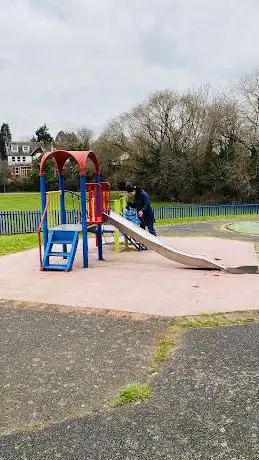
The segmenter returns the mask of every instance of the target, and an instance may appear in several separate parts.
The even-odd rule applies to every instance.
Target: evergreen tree
[[[7,160],[7,145],[10,144],[12,136],[11,137],[11,133],[9,125],[7,123],[3,123],[1,126],[0,131],[0,158],[3,160]]]
[[[44,125],[38,128],[35,133],[36,138],[37,142],[41,142],[46,146],[50,145],[53,141],[53,139],[49,132],[49,127],[48,129],[45,123]]]

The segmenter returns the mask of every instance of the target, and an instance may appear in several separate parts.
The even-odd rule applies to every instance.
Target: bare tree
[[[0,158],[0,186],[1,186],[4,193],[6,192],[6,185],[10,176],[10,170],[8,164],[9,163],[5,160],[1,160]]]
[[[85,127],[81,127],[83,128],[78,129],[76,133],[78,140],[79,146],[79,150],[90,150],[94,137],[94,132],[90,129]]]
[[[239,135],[239,139],[249,152],[250,158],[249,164],[251,180],[254,188],[254,193],[258,195],[259,191],[259,72],[258,71],[245,76],[240,80],[236,86],[236,94],[239,104],[241,117],[243,122],[242,131]]]

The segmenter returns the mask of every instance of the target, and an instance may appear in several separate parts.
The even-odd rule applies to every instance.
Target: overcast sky
[[[98,131],[113,117],[139,103],[153,90],[168,88],[181,89],[209,81],[213,87],[224,86],[240,75],[259,68],[259,0],[8,0],[0,0],[1,11],[0,22],[0,122],[6,121],[10,123],[14,138],[30,137],[39,125],[46,122],[54,136],[59,129],[71,129],[86,126]]]

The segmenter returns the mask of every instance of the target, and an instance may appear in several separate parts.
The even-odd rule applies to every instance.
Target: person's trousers
[[[153,221],[147,222],[146,222],[142,220],[141,219],[140,227],[145,230],[146,228],[147,227],[150,234],[155,235],[153,236],[157,236],[156,233],[156,231],[154,227],[154,223]]]

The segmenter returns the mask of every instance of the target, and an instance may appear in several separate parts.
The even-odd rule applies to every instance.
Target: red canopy
[[[40,167],[40,175],[44,175],[44,165],[49,159],[54,158],[56,162],[59,174],[62,174],[63,169],[64,165],[68,158],[74,158],[79,166],[80,171],[80,175],[86,175],[86,167],[88,158],[94,163],[95,167],[95,171],[98,175],[100,173],[98,159],[93,151],[73,151],[57,150],[50,152],[44,154],[41,160]]]

